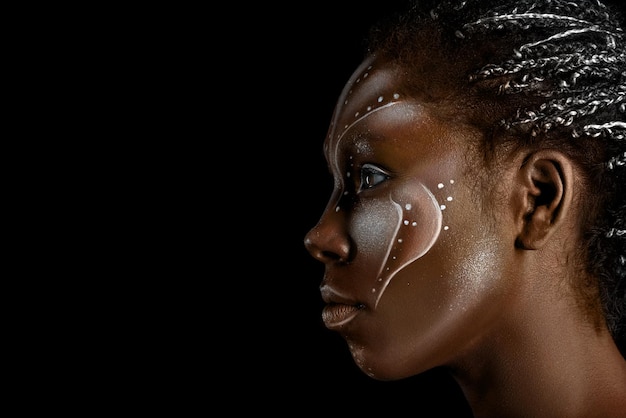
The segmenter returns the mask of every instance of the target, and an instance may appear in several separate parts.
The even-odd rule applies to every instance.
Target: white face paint
[[[424,255],[436,241],[442,229],[442,210],[445,206],[439,203],[432,192],[417,177],[404,182],[401,187],[395,188],[388,193],[385,198],[365,199],[354,208],[349,228],[351,236],[358,245],[360,256],[369,260],[371,276],[359,279],[370,281],[370,294],[366,299],[374,308],[378,303],[390,281],[399,270]],[[342,106],[338,106],[336,113],[329,135],[327,153],[338,187],[345,189],[339,196],[344,197],[350,194],[348,183],[353,175],[355,156],[350,154],[348,167],[343,168],[340,159],[342,154],[341,149],[347,142],[353,142],[346,147],[352,146],[358,154],[365,154],[372,149],[350,136],[351,132],[361,125],[366,125],[368,119],[379,115],[390,120],[404,118],[415,110],[407,107],[399,92],[386,91],[386,84],[394,81],[393,74],[389,72],[376,73],[370,78],[372,65],[366,62],[363,74],[355,73],[356,77],[342,96]],[[335,206],[335,212],[341,211],[341,200]]]
[[[442,220],[442,213],[435,197],[424,185],[416,181],[405,185],[402,189],[393,191],[386,200],[379,200],[369,201],[364,204],[356,211],[350,228],[354,241],[362,244],[363,255],[373,260],[377,260],[380,265],[377,269],[376,279],[371,288],[371,292],[374,299],[373,307],[377,305],[391,279],[402,268],[424,255],[436,241],[441,230]],[[387,241],[383,246],[381,240]]]
[[[508,243],[505,230],[484,228],[492,219],[481,210],[473,179],[468,179],[465,173],[472,162],[468,144],[475,143],[480,134],[475,128],[442,118],[438,108],[415,97],[406,95],[402,84],[404,74],[393,65],[377,66],[370,60],[357,70],[338,101],[324,146],[326,158],[334,180],[334,189],[324,213],[305,239],[308,251],[325,265],[325,274],[320,287],[325,306],[322,316],[326,327],[342,333],[356,362],[369,375],[384,378],[405,377],[444,363],[454,347],[460,347],[473,339],[485,322],[497,317],[505,295],[514,294],[514,283],[501,273],[500,260]]]

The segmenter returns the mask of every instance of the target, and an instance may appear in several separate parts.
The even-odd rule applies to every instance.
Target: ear
[[[518,228],[518,235],[515,243],[518,248],[533,250],[541,248],[552,235],[570,208],[572,203],[574,174],[571,160],[559,152],[552,150],[541,150],[528,155],[517,174],[516,190],[514,196],[516,212],[515,217]]]

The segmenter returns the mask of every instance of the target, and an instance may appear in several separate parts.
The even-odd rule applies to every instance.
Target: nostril
[[[330,250],[324,250],[316,245],[309,242],[305,242],[305,245],[308,251],[315,259],[324,263],[341,262],[347,261],[345,254],[341,254],[344,252],[338,252]]]
[[[342,260],[342,257],[337,254],[333,252],[325,251],[321,251],[319,256],[315,257],[321,260],[332,261],[338,261]]]

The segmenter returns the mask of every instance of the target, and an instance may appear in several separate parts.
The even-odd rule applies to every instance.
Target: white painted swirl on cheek
[[[412,180],[383,199],[364,199],[354,210],[348,227],[357,251],[358,264],[360,270],[358,282],[362,289],[362,296],[370,306],[376,306],[392,278],[404,267],[426,254],[437,240],[442,228],[442,211],[433,193],[421,183]]]
[[[391,202],[398,215],[399,221],[393,239],[389,242],[389,246],[385,260],[378,273],[377,284],[371,291],[376,294],[375,306],[377,305],[384,291],[394,275],[406,266],[421,257],[429,251],[437,240],[441,231],[443,215],[440,206],[432,192],[420,182],[414,181],[399,190],[394,191],[391,196]]]

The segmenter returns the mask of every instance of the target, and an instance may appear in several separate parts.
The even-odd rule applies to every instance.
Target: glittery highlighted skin
[[[374,221],[356,222],[353,228],[355,240],[365,243],[371,236],[388,237],[387,250],[378,272],[376,281],[372,287],[372,294],[376,297],[372,306],[376,306],[393,276],[404,267],[422,256],[430,249],[437,239],[441,230],[442,218],[441,210],[434,195],[423,185],[417,181],[409,184],[404,190],[396,191],[390,197],[388,202],[380,202],[378,208],[364,208],[364,211],[377,214],[388,213],[387,217],[377,216]],[[379,222],[380,218],[388,220],[388,225],[384,222]]]

